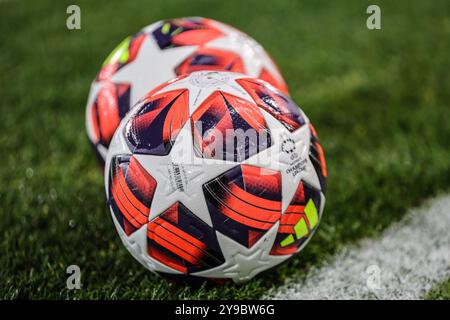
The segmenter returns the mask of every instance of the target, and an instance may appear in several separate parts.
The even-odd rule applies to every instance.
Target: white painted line
[[[319,268],[312,269],[306,277],[301,280],[290,280],[283,286],[269,292],[264,298],[269,299],[419,299],[436,284],[450,278],[450,194],[430,200],[427,204],[420,208],[412,210],[403,220],[390,227],[377,239],[361,241],[359,245],[347,248],[340,252],[333,260]],[[379,215],[385,215],[390,213],[381,211]]]

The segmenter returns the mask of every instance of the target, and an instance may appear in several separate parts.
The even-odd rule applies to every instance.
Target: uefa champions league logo
[[[288,163],[288,167],[286,169],[286,173],[291,175],[294,177],[299,174],[307,170],[307,161],[305,153],[305,149],[304,146],[301,146],[303,144],[300,140],[300,144],[299,149],[296,145],[296,141],[290,137],[282,139],[281,147],[281,151],[278,156],[282,162]],[[303,150],[303,152],[301,153],[298,152]]]
[[[226,74],[219,72],[212,72],[208,71],[206,72],[199,72],[190,78],[189,82],[193,85],[200,88],[215,87],[228,83],[230,79],[230,77]]]
[[[287,138],[282,142],[282,146],[281,147],[283,152],[289,154],[293,153],[296,149],[295,145],[295,141],[291,138]]]

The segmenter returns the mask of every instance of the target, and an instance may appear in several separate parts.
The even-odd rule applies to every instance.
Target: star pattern
[[[157,185],[150,210],[149,220],[153,219],[162,213],[175,203],[179,201],[193,213],[210,226],[212,226],[212,222],[202,188],[203,184],[215,178],[226,171],[238,165],[238,163],[220,160],[199,158],[194,153],[191,128],[191,124],[189,120],[184,126],[177,137],[174,144],[171,149],[170,153],[166,156],[159,156],[135,154],[136,159],[149,173],[157,181]]]
[[[129,83],[132,78],[130,106],[132,106],[144,95],[149,91],[168,80],[176,77],[173,67],[179,64],[195,51],[198,47],[194,46],[187,46],[172,48],[169,50],[161,50],[158,46],[156,42],[152,37],[148,36],[143,43],[135,60],[131,63],[124,66],[111,77],[111,81],[117,83]]]
[[[154,39],[149,34],[143,42],[141,47],[134,61],[122,67],[107,80],[114,83],[131,83],[130,103],[130,107],[134,106],[145,94],[162,83],[176,77],[173,67],[181,63],[197,49],[197,46],[186,46],[175,48],[168,50],[161,50]],[[106,80],[94,81],[91,86],[87,104],[88,107],[93,104]],[[87,131],[91,140],[94,140],[92,133],[93,131],[92,124],[89,118],[90,114],[86,112],[86,121]]]
[[[279,221],[269,230],[250,248],[246,247],[216,231],[218,241],[225,259],[225,263],[217,267],[192,274],[198,276],[216,278],[229,278],[237,283],[246,281],[252,278],[260,272],[276,265],[286,260],[290,256],[282,256],[268,255],[272,247],[277,234]]]
[[[179,64],[195,51],[198,47],[194,46],[186,46],[170,49],[172,50],[160,50],[154,39],[148,36],[143,43],[134,61],[124,66],[117,71],[107,80],[116,83],[131,83],[130,107],[139,101],[140,98],[157,86],[171,79],[177,77],[172,67]],[[95,100],[100,90],[105,82],[105,80],[100,81],[94,81],[91,86],[90,92],[87,105],[90,106]]]
[[[158,91],[157,94],[174,90],[184,89],[189,86],[189,94],[190,116],[199,107],[206,98],[216,91],[224,91],[241,99],[254,103],[254,101],[250,96],[235,80],[241,78],[246,77],[240,74],[228,72],[204,71],[193,72],[188,78],[181,79],[170,84]]]

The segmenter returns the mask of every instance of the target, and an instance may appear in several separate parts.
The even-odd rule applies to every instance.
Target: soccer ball
[[[236,282],[246,281],[260,272],[279,264],[301,250],[316,230],[325,204],[326,165],[323,151],[314,128],[304,113],[289,97],[265,81],[237,73],[210,71],[200,71],[179,77],[148,93],[123,119],[111,142],[105,166],[105,188],[111,215],[118,233],[126,247],[137,260],[153,272],[178,278],[197,277],[212,279],[231,279]]]
[[[220,70],[238,72],[265,80],[286,93],[287,87],[275,64],[261,46],[253,39],[241,32],[227,25],[210,19],[200,18],[182,18],[157,22],[144,28],[136,34],[127,38],[108,56],[95,80],[92,84],[88,99],[86,111],[86,126],[89,139],[93,147],[100,164],[103,165],[110,141],[120,121],[128,111],[145,93],[159,85],[180,75],[201,70]]]

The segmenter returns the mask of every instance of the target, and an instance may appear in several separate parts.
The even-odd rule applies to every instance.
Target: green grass
[[[450,300],[450,279],[447,280],[435,286],[432,290],[427,293],[425,297],[426,299],[435,300],[439,299],[440,300]]]
[[[346,244],[375,235],[402,216],[407,209],[438,193],[448,191],[450,184],[450,58],[450,5],[448,1],[378,1],[382,11],[382,31],[369,31],[366,27],[366,8],[372,1],[319,2],[271,1],[269,5],[256,0],[242,2],[234,1],[180,1],[143,2],[77,1],[82,10],[82,31],[68,31],[65,26],[66,7],[74,1],[0,2],[0,149],[3,157],[0,172],[0,298],[170,298],[175,299],[256,298],[288,277],[301,276],[312,266],[321,263]],[[136,262],[121,244],[109,216],[104,197],[103,180],[87,141],[84,125],[85,105],[90,84],[106,55],[126,36],[159,19],[190,15],[207,16],[236,26],[254,37],[273,55],[286,78],[292,95],[314,123],[325,148],[329,172],[327,203],[319,231],[302,253],[273,272],[259,276],[243,286],[230,284],[217,288],[180,286],[153,276]],[[71,264],[80,265],[82,272],[82,290],[67,291],[65,268]],[[449,296],[449,285],[441,287],[434,297]]]

